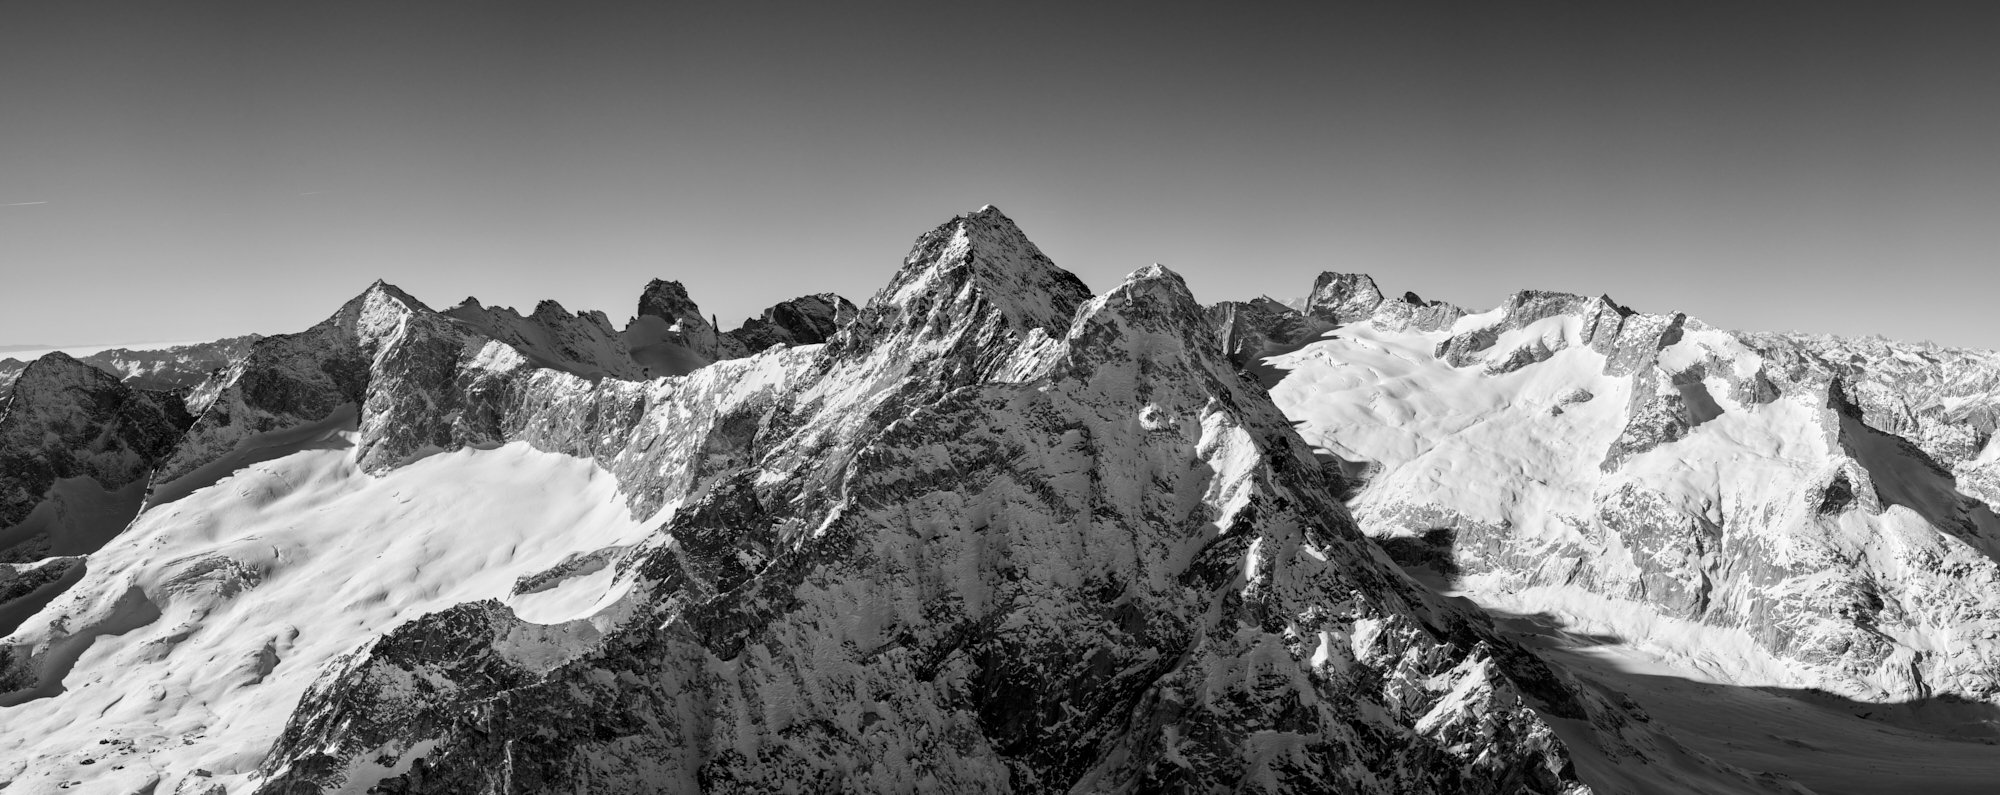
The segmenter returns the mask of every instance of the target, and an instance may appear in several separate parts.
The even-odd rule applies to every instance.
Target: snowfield
[[[1371,309],[1319,336],[1269,348],[1271,394],[1306,439],[1360,478],[1351,503],[1363,529],[1434,586],[1477,603],[1555,662],[1672,720],[1696,748],[1747,769],[1781,772],[1824,792],[1955,791],[1985,791],[2000,774],[2000,755],[1988,742],[2000,734],[2000,521],[1991,508],[1992,356],[1978,352],[1727,332],[1683,317],[1634,314],[1604,300],[1523,292],[1498,309],[1425,325],[1409,322],[1409,303],[1385,300],[1365,282]],[[1356,282],[1329,273],[1308,305],[1344,301]],[[1897,755],[1928,760],[1925,774],[1903,778]]]
[[[333,661],[412,618],[462,602],[509,597],[518,577],[545,570],[572,556],[641,539],[649,528],[631,516],[614,480],[588,461],[515,444],[437,454],[377,478],[362,474],[353,462],[353,429],[348,427],[313,441],[307,449],[246,468],[170,504],[155,506],[113,542],[90,556],[86,579],[9,639],[63,660],[28,698],[11,698],[0,737],[0,781],[13,781],[7,792],[56,792],[65,782],[87,782],[89,792],[172,792],[197,769],[233,792],[254,770],[307,686]]]

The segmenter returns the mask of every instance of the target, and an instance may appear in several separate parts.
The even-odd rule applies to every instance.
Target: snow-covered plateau
[[[1152,265],[1095,294],[990,206],[922,234],[887,285],[862,306],[830,294],[796,297],[723,332],[674,281],[647,284],[625,326],[545,301],[528,314],[470,299],[442,312],[380,281],[304,332],[147,352],[48,353],[0,375],[0,792],[14,793],[1071,792],[1639,793],[1980,792],[2000,780],[2000,443],[2000,356],[1933,346],[1736,332],[1567,294],[1522,292],[1491,313],[1381,293],[1367,276],[1323,274],[1306,302],[1199,303],[1175,273]]]

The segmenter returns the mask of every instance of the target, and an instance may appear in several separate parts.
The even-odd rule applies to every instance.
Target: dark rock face
[[[1317,337],[1334,326],[1328,323],[1314,319],[1277,301],[1266,297],[1247,302],[1223,302],[1208,308],[1209,324],[1218,330],[1221,349],[1230,362],[1240,369],[1256,371],[1261,359],[1296,347]]]
[[[1698,414],[1683,390],[1676,386],[1673,379],[1653,368],[1648,368],[1631,375],[1631,396],[1626,410],[1627,422],[1619,436],[1609,446],[1599,467],[1607,472],[1614,471],[1633,456],[1684,438],[1698,423]]]
[[[789,300],[766,309],[760,317],[746,319],[740,328],[726,333],[749,353],[761,352],[775,345],[787,346],[822,343],[830,339],[841,326],[853,319],[858,311],[852,302],[832,293],[823,293]]]
[[[0,564],[0,606],[26,596],[50,584],[65,578],[83,564],[83,558],[75,556],[47,558],[32,564]]]
[[[655,279],[647,284],[638,302],[637,316],[657,318],[678,325],[684,325],[689,344],[700,346],[705,342],[708,350],[713,353],[714,326],[703,314],[680,282]]]
[[[0,563],[0,638],[10,634],[24,621],[69,586],[75,584],[84,574],[86,562],[82,556],[46,557],[31,563]],[[12,684],[0,684],[0,693],[17,687]]]
[[[680,282],[655,280],[648,284],[639,304],[639,314],[621,335],[644,376],[684,375],[716,361],[746,357],[774,347],[824,343],[856,316],[857,310],[850,301],[831,293],[800,297],[767,308],[760,317],[747,319],[739,329],[722,333],[690,297]]]
[[[308,693],[266,761],[262,793],[308,793],[366,784],[364,770],[393,770],[377,787],[383,792],[710,791],[1125,791],[1584,792],[1566,750],[1540,712],[1596,723],[1616,712],[1394,573],[1355,530],[1326,475],[1272,404],[1227,361],[1209,315],[1171,272],[1147,268],[1095,300],[989,207],[924,235],[893,282],[823,347],[716,365],[648,387],[605,382],[580,391],[552,373],[495,385],[494,424],[508,435],[599,459],[646,502],[681,501],[661,537],[606,562],[636,589],[600,620],[528,625],[495,604],[470,604],[419,619],[351,655]],[[749,385],[751,373],[784,373],[772,386]]]
[[[145,479],[169,452],[192,421],[177,395],[131,388],[104,372],[60,353],[52,353],[32,363],[12,386],[12,398],[0,419],[0,561],[24,562],[38,559],[64,540],[50,538],[50,529],[21,527],[61,480],[87,477],[100,491],[113,492]],[[71,554],[91,549],[71,549]]]
[[[736,341],[722,335],[710,319],[704,315],[680,282],[655,279],[648,283],[640,298],[636,317],[624,332],[625,341],[636,359],[649,376],[681,375],[718,360],[740,356],[745,353]]]

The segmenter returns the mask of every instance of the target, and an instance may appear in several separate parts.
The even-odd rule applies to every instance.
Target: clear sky
[[[1726,327],[1870,334],[2000,349],[2000,3],[1823,2],[1111,3],[673,3],[65,2],[7,3],[0,26],[0,344],[141,342],[303,329],[379,276],[442,308],[468,296],[525,310],[542,297],[627,318],[646,279],[677,278],[727,326],[783,297],[832,290],[862,301],[887,280],[915,236],[954,215],[993,202],[1019,222],[1050,256],[1100,291],[1156,260],[1184,274],[1204,300],[1302,295],[1321,269],[1372,272],[1385,287],[1486,309],[1518,287],[1605,293],[1645,311],[1682,310]]]

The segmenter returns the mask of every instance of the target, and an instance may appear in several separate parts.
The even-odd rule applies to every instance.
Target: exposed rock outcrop
[[[795,298],[767,308],[759,317],[746,319],[737,330],[722,332],[702,311],[679,282],[655,280],[648,284],[639,302],[639,313],[621,334],[645,376],[684,375],[717,361],[741,358],[776,347],[824,343],[857,315],[855,305],[838,295],[826,293]]]
[[[759,317],[746,319],[740,328],[726,333],[750,353],[760,352],[775,346],[788,346],[823,343],[830,339],[841,326],[852,320],[858,311],[852,302],[833,293],[823,293],[789,300],[766,309]]]

